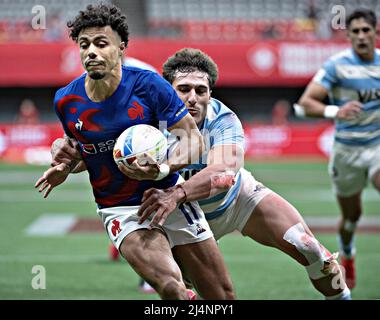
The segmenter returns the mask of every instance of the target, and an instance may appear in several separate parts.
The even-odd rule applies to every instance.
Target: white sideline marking
[[[63,215],[43,214],[37,218],[34,222],[27,227],[25,231],[27,235],[34,236],[55,236],[64,235],[74,226],[77,221],[77,216],[67,214]]]
[[[306,223],[310,228],[317,227],[335,227],[338,225],[340,217],[323,217],[305,216],[303,217]],[[380,225],[380,217],[366,217],[364,216],[359,220],[358,227],[379,227]]]
[[[39,254],[33,255],[28,255],[22,254],[24,255],[0,255],[0,263],[16,262],[27,263],[40,263],[44,262],[44,263],[48,262],[53,263],[85,263],[103,260],[107,260],[109,257],[105,254],[96,254],[90,255],[86,254],[78,255],[65,254],[55,255],[43,255]]]

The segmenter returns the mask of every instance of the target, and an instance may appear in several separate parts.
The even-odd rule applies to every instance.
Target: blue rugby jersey
[[[187,180],[207,166],[207,156],[210,149],[215,146],[235,144],[244,147],[244,133],[241,123],[236,114],[221,102],[216,99],[212,98],[211,102],[208,106],[206,116],[204,122],[199,125],[199,129],[204,138],[205,145],[206,149],[198,163],[190,165],[185,168],[180,170],[181,175]],[[198,202],[205,214],[207,220],[214,219],[224,213],[236,197],[240,189],[241,183],[241,175],[239,170],[235,177],[236,183],[226,192],[221,193],[209,199],[199,200]],[[175,149],[175,143],[172,143],[169,138],[170,150]]]
[[[143,192],[152,187],[161,189],[173,186],[178,178],[178,173],[174,173],[159,181],[139,181],[126,177],[118,168],[113,159],[113,147],[118,136],[128,127],[138,124],[148,124],[159,128],[159,121],[167,121],[167,127],[174,125],[188,113],[187,109],[170,84],[160,76],[153,72],[133,67],[122,66],[122,78],[115,92],[103,102],[94,102],[89,99],[85,91],[85,73],[65,87],[58,90],[55,96],[54,102],[55,110],[63,126],[65,133],[78,141],[81,149],[81,154],[87,166],[95,200],[99,208],[119,206],[129,206],[141,204]]]
[[[380,143],[380,49],[375,49],[374,61],[370,62],[362,61],[352,49],[347,49],[335,55],[328,60],[324,64],[314,77],[313,81],[319,83],[329,91],[329,95],[330,103],[339,106],[343,106],[346,102],[354,100],[363,104],[363,111],[360,116],[356,119],[348,121],[336,120],[335,124],[336,126],[335,140],[345,145],[360,146],[375,144]]]

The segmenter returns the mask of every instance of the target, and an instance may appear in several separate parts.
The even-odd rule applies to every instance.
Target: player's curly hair
[[[66,23],[70,31],[70,37],[77,42],[80,31],[83,29],[91,27],[103,27],[109,25],[112,29],[118,33],[121,39],[125,44],[126,48],[129,40],[128,37],[129,36],[127,20],[126,16],[122,13],[120,9],[114,5],[101,3],[96,5],[88,5],[84,11],[79,11],[79,14],[72,20]]]
[[[218,77],[218,68],[215,62],[208,55],[201,51],[197,49],[189,48],[184,48],[178,51],[165,62],[163,66],[163,76],[168,82],[173,83],[175,79],[176,72],[191,73],[189,72],[199,71],[207,73],[210,87],[211,89],[215,84]]]

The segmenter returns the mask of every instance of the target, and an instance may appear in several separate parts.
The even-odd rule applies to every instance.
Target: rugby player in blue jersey
[[[348,16],[346,22],[347,34],[352,47],[333,56],[322,66],[304,92],[295,108],[298,115],[329,118],[335,120],[335,135],[334,144],[329,164],[329,172],[340,208],[341,214],[338,237],[341,256],[341,264],[345,269],[347,286],[354,288],[356,280],[354,263],[355,251],[354,236],[358,221],[362,213],[361,193],[370,180],[375,188],[380,191],[380,50],[376,48],[376,32],[377,20],[374,12],[366,9],[358,9]],[[329,97],[331,105],[325,105],[324,100]]]
[[[54,167],[48,169],[35,184],[46,198],[53,188],[65,181],[71,171],[87,170],[100,216],[110,239],[137,273],[153,286],[163,299],[189,299],[177,261],[186,272],[202,297],[206,299],[234,299],[232,284],[221,255],[203,214],[196,201],[182,206],[161,226],[155,226],[151,229],[148,221],[142,224],[138,223],[137,213],[144,191],[153,187],[162,189],[174,186],[180,181],[177,170],[189,164],[191,159],[203,149],[202,138],[192,117],[169,83],[153,72],[137,68],[122,66],[122,58],[128,43],[128,28],[125,15],[116,6],[100,4],[95,6],[90,5],[68,24],[71,38],[79,45],[82,64],[87,72],[56,92],[54,101],[55,109],[70,143],[78,143],[80,150],[81,165],[71,160],[67,161],[54,157]],[[144,123],[158,127],[159,121],[165,121],[170,132],[175,129],[181,144],[187,145],[183,152],[164,165],[150,164],[143,167],[134,162],[135,169],[126,173],[121,165],[117,166],[113,159],[112,151],[116,138],[129,126]]]
[[[206,150],[198,162],[185,168],[180,171],[186,181],[181,187],[175,186],[162,191],[156,188],[145,191],[142,205],[139,210],[140,222],[146,222],[146,218],[152,214],[151,225],[163,224],[177,206],[190,201],[198,200],[216,239],[236,230],[262,244],[276,248],[286,253],[304,266],[314,287],[328,299],[350,299],[350,291],[346,286],[334,255],[321,245],[313,235],[296,209],[280,196],[254,179],[250,172],[243,168],[244,156],[243,144],[244,136],[242,126],[235,113],[219,101],[211,97],[211,89],[217,80],[218,74],[217,66],[209,56],[196,49],[184,48],[169,58],[163,67],[163,75],[173,86],[195,120],[205,140]],[[180,146],[175,147],[176,141],[170,147],[174,154]]]

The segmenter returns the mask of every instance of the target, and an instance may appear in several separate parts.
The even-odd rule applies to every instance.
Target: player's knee
[[[339,272],[339,266],[337,260],[337,254],[332,254],[323,246],[319,242],[316,238],[308,234],[301,223],[294,225],[287,230],[283,237],[286,241],[293,245],[305,258],[307,261],[306,269],[310,278],[316,280]]]

